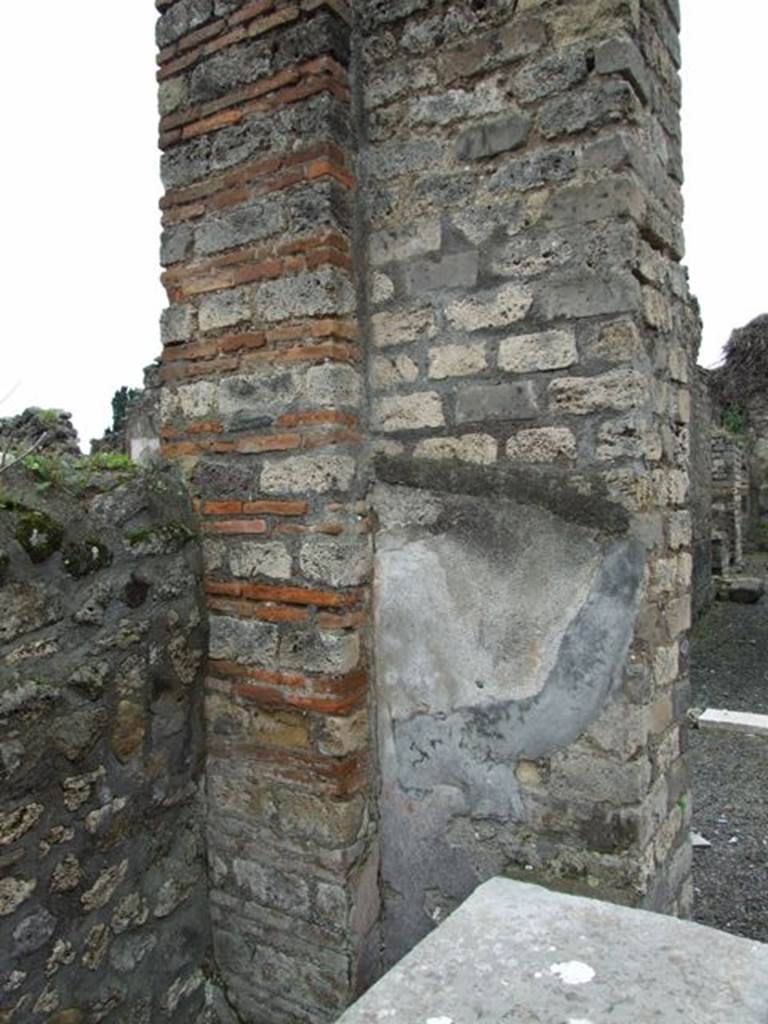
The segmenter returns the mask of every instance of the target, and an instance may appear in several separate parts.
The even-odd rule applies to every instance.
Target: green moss
[[[128,456],[118,453],[97,453],[91,456],[54,455],[32,454],[22,460],[22,465],[33,478],[39,491],[43,491],[54,485],[74,496],[78,496],[92,490],[102,491],[111,489],[134,475],[137,469]],[[109,479],[105,478],[104,473],[109,474]]]
[[[736,435],[742,435],[746,434],[748,426],[748,412],[745,406],[740,402],[733,402],[723,410],[722,417],[722,426],[729,432]]]
[[[87,539],[83,542],[70,544],[63,550],[63,564],[67,573],[74,578],[80,578],[107,566],[112,562],[112,553],[108,547],[100,541],[95,539]]]
[[[132,473],[137,469],[128,456],[121,453],[107,452],[97,453],[84,460],[91,469],[95,470],[118,471],[126,471]]]
[[[161,554],[170,553],[180,550],[195,535],[186,525],[176,522],[171,522],[158,527],[137,529],[126,535],[127,544],[138,553],[153,554]]]
[[[16,539],[34,563],[41,563],[46,561],[52,554],[60,549],[64,535],[64,528],[49,516],[44,513],[33,510],[26,510],[18,514],[17,523],[15,534]]]

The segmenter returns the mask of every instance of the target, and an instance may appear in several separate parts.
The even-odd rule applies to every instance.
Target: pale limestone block
[[[577,453],[575,437],[571,431],[565,428],[536,428],[520,431],[508,440],[506,448],[507,458],[528,462],[550,462],[560,459],[574,459]]]
[[[549,388],[550,399],[555,411],[575,415],[582,415],[601,410],[623,411],[642,406],[647,399],[649,391],[647,381],[637,370],[615,370],[595,377],[563,378],[553,381]]]
[[[429,377],[435,379],[441,379],[471,375],[480,372],[486,368],[487,362],[484,343],[469,343],[465,345],[457,344],[432,348],[429,352]]]
[[[442,237],[440,220],[435,218],[417,221],[404,227],[383,230],[372,233],[369,245],[369,253],[372,266],[377,267],[392,262],[400,262],[414,257],[436,252],[440,250]]]
[[[491,436],[484,434],[469,434],[459,437],[435,438],[425,439],[417,445],[414,453],[416,457],[438,460],[448,460],[452,459],[475,464],[489,465],[496,461],[497,453],[497,440]]]
[[[423,339],[430,339],[435,337],[437,330],[434,314],[430,308],[392,314],[388,312],[374,314],[371,319],[372,335],[373,344],[377,347],[385,347],[407,343]]]
[[[500,288],[475,294],[450,303],[446,309],[446,317],[453,326],[470,331],[505,326],[523,319],[530,309],[532,302],[532,294],[529,288],[516,284],[506,284]]]
[[[333,490],[348,490],[355,475],[356,461],[352,456],[319,454],[317,455],[296,455],[277,460],[266,461],[261,478],[261,488],[265,494],[299,494],[307,491],[322,493]]]
[[[380,399],[375,405],[374,416],[374,423],[377,429],[385,431],[411,430],[442,426],[445,422],[440,396],[434,392],[419,392],[411,395],[399,395]]]
[[[373,365],[373,384],[378,389],[385,389],[415,382],[419,374],[418,364],[410,357],[402,352],[392,357],[380,356],[375,358]]]
[[[635,324],[631,320],[623,319],[610,322],[601,329],[597,341],[592,344],[589,349],[590,355],[614,364],[631,363],[641,358],[644,354],[644,348],[640,334]]]
[[[536,334],[513,336],[500,341],[498,359],[500,368],[509,372],[522,373],[565,368],[578,362],[578,354],[573,333],[565,330],[556,330]]]

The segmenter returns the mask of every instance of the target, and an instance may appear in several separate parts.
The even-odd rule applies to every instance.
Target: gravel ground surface
[[[694,848],[695,919],[699,922],[768,943],[768,740],[725,733],[704,733],[691,729],[689,746],[693,779],[693,829],[712,843],[710,848]],[[768,714],[768,596],[757,604],[747,606],[724,602],[715,604],[695,627],[691,642],[692,705],[699,708],[714,707]],[[765,575],[767,562],[763,559],[746,569],[750,574]]]

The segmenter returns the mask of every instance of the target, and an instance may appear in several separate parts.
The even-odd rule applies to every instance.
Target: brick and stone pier
[[[501,873],[656,909],[685,913],[691,895],[684,726],[691,570],[688,488],[689,379],[697,328],[682,267],[678,15],[676,0],[358,0],[158,0],[165,285],[170,303],[163,319],[163,453],[185,467],[201,516],[211,636],[207,684],[208,834],[216,955],[229,1000],[244,1021],[329,1021],[385,966],[400,957],[481,881]]]

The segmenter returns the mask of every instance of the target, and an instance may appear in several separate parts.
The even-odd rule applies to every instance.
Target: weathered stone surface
[[[466,434],[459,437],[452,437],[430,438],[419,442],[414,453],[417,457],[440,460],[447,459],[455,459],[465,462],[479,464],[492,464],[497,458],[497,441],[492,436],[483,434]]]
[[[488,419],[523,420],[535,418],[540,410],[535,388],[531,381],[513,384],[481,384],[464,387],[458,396],[456,406],[456,422],[461,423],[477,422]]]
[[[429,349],[429,377],[433,379],[441,379],[465,376],[479,373],[487,367],[487,360],[484,343],[467,343],[462,345],[446,345]]]
[[[530,128],[530,119],[523,114],[514,114],[506,118],[474,126],[465,130],[458,138],[456,144],[456,153],[459,160],[475,160],[496,155],[503,152],[516,149],[524,144]]]
[[[607,40],[596,49],[595,56],[595,69],[602,74],[621,73],[631,82],[641,100],[646,103],[649,99],[651,91],[650,80],[642,55],[633,42],[628,38]]]
[[[274,660],[277,651],[278,633],[273,625],[256,621],[236,619],[232,617],[218,615],[211,618],[210,625],[209,654],[212,659],[238,661],[248,664]]]
[[[479,258],[477,252],[469,251],[442,256],[436,260],[424,260],[413,262],[405,268],[405,280],[406,290],[409,294],[416,295],[442,289],[470,288],[476,284],[479,266]]]
[[[439,395],[434,392],[420,392],[409,395],[386,397],[378,400],[374,410],[374,425],[379,429],[385,431],[416,430],[431,427],[438,427],[444,424],[444,415]]]
[[[450,303],[446,309],[446,317],[453,326],[473,331],[485,328],[502,327],[522,319],[530,309],[532,298],[530,291],[524,286],[509,284],[491,292],[479,293]]]
[[[640,589],[644,557],[639,544],[626,541],[598,543],[591,532],[539,511],[534,521],[525,507],[497,501],[492,511],[479,499],[380,487],[375,502],[381,524],[376,559],[376,636],[379,679],[387,715],[379,719],[384,795],[383,878],[400,896],[383,921],[389,950],[407,950],[430,927],[428,893],[437,890],[450,904],[473,887],[479,837],[452,841],[450,858],[445,833],[457,816],[505,821],[524,820],[525,811],[513,767],[518,758],[536,759],[568,746],[604,708],[619,685]],[[439,635],[427,626],[436,618],[442,623]],[[404,809],[417,800],[418,816]],[[595,653],[600,650],[600,670],[596,672]],[[527,641],[530,636],[538,638],[533,651]]]
[[[302,455],[288,457],[278,461],[267,461],[262,472],[261,485],[266,494],[299,494],[306,491],[323,493],[334,490],[344,490],[348,489],[354,477],[356,466],[352,457],[339,455]]]
[[[384,265],[393,262],[399,262],[419,256],[439,252],[442,235],[440,221],[436,219],[429,219],[407,225],[402,228],[384,230],[373,233],[370,242],[370,257],[373,266]]]
[[[340,1024],[373,1024],[391,1014],[415,1020],[456,1019],[468,1022],[509,1019],[522,1009],[535,1020],[585,1022],[612,1013],[617,999],[624,1001],[629,1014],[641,1018],[650,1014],[664,1024],[678,1024],[680,1012],[702,1024],[718,1024],[728,1018],[736,1024],[759,1024],[768,1009],[763,979],[768,966],[768,947],[685,921],[564,894],[498,877],[478,888],[466,903],[340,1018]],[[682,966],[670,967],[668,949],[677,949]],[[484,963],[488,970],[478,977],[476,964]]]
[[[568,331],[551,331],[535,335],[521,335],[505,338],[500,342],[498,360],[500,368],[508,372],[523,373],[566,368],[579,361],[573,333]]]
[[[22,879],[8,876],[0,879],[0,916],[5,916],[14,913],[33,893],[37,884],[36,879]]]
[[[536,306],[545,320],[560,318],[578,318],[631,311],[637,308],[639,303],[639,284],[628,276],[603,277],[587,272],[582,272],[549,281],[542,286],[536,298]]]
[[[550,462],[561,458],[574,459],[577,452],[575,439],[572,432],[566,428],[544,427],[520,431],[508,440],[506,447],[506,453],[509,458],[526,462]]]
[[[375,314],[371,319],[373,343],[378,347],[402,344],[426,338],[433,338],[437,332],[434,315],[431,310],[417,310],[412,312],[396,313],[383,313]]]
[[[633,370],[616,370],[591,378],[564,378],[553,381],[549,388],[550,401],[559,412],[575,415],[583,415],[602,409],[621,411],[641,407],[647,402],[647,383],[641,374]]]
[[[369,577],[371,555],[369,538],[365,536],[350,536],[346,534],[336,537],[317,534],[306,538],[302,543],[300,557],[300,566],[302,574],[310,579],[319,580],[336,587],[357,586]]]

